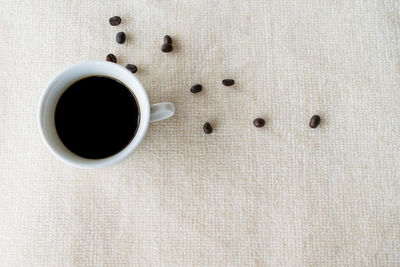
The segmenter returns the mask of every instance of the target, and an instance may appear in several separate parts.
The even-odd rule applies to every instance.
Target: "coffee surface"
[[[72,84],[61,96],[57,104],[55,114],[55,124],[58,135],[65,146],[75,154],[85,158],[94,159],[99,159],[109,157],[121,151],[129,144],[136,134],[140,119],[140,111],[134,94],[123,84],[117,80],[108,77],[98,76],[91,76],[80,80]]]

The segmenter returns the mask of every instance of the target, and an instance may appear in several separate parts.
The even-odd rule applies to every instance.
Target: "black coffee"
[[[74,153],[82,157],[92,159],[99,159],[111,156],[119,152],[129,144],[135,135],[139,124],[140,116],[140,111],[134,94],[123,84],[117,80],[111,78],[100,76],[92,76],[80,80],[71,85],[61,96],[57,104],[55,114],[55,124],[58,135],[65,146]]]

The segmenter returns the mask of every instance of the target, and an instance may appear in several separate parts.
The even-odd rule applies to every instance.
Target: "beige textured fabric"
[[[88,1],[80,0],[12,1],[0,0],[0,229],[0,266],[391,266],[400,266],[400,63],[400,9],[398,0],[349,0],[155,1]],[[47,81],[61,69],[75,62],[91,59],[104,59],[109,52],[115,53],[120,64],[135,63],[139,69],[137,75],[147,90],[151,102],[172,101],[176,106],[176,117],[151,125],[149,133],[139,149],[121,164],[103,170],[82,170],[63,165],[44,146],[37,131],[36,114],[38,100]],[[170,34],[174,41],[174,51],[169,54],[160,53],[163,34]],[[309,129],[308,122],[313,113],[322,115],[322,123],[318,129]],[[115,42],[115,34],[121,29],[128,34],[128,42],[121,46]],[[119,14],[124,22],[116,28],[108,25],[108,17]],[[216,129],[212,135],[203,135],[202,124],[210,120]],[[258,130],[252,126],[253,119],[260,116],[266,118],[266,127]],[[194,96],[187,91],[195,83],[203,83],[204,91]],[[222,78],[234,78],[237,84],[230,89],[221,85]]]

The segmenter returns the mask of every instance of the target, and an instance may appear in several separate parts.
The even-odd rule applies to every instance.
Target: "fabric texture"
[[[0,57],[2,62],[0,77],[0,266],[400,266],[400,260],[400,36],[400,5],[398,0],[321,0],[127,1],[43,0],[39,1],[0,0]],[[127,160],[115,166],[98,170],[82,170],[65,165],[50,153],[41,140],[36,121],[38,100],[47,82],[60,70],[76,62],[87,60],[104,60],[108,53],[115,53],[121,66],[130,63],[138,66],[137,76],[145,87],[152,103],[167,101],[175,103],[177,113],[173,118],[152,124],[143,143]],[[161,53],[160,48],[165,33],[173,38],[173,51],[168,54]],[[314,130],[307,124],[314,113],[322,117],[321,125]],[[128,41],[122,45],[116,43],[115,36],[118,31],[126,31]],[[252,124],[256,117],[266,118],[266,127],[256,129]],[[203,134],[202,127],[205,121],[211,122],[215,131],[209,135]],[[108,19],[115,15],[121,16],[122,24],[115,27],[109,26]],[[195,95],[188,91],[196,83],[203,84],[203,91]],[[231,77],[237,83],[232,87],[223,87],[221,80]]]

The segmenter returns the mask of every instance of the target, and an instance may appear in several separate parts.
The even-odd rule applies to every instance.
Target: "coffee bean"
[[[118,34],[117,32],[116,39],[117,43],[122,44],[125,42],[126,38],[126,36],[124,32],[119,32]]]
[[[319,115],[313,115],[311,119],[309,125],[312,128],[316,128],[320,123],[321,119]]]
[[[172,44],[172,39],[169,35],[165,35],[164,38],[164,43],[171,44]]]
[[[135,73],[137,72],[137,67],[135,65],[131,64],[127,64],[126,66],[126,70],[127,68],[130,72]]]
[[[211,134],[213,130],[213,129],[210,123],[208,122],[207,122],[203,125],[203,129],[204,133],[209,134]]]
[[[233,83],[235,83],[233,79],[224,79],[222,82],[223,85],[226,86],[231,86],[235,84]]]
[[[198,84],[194,85],[190,88],[190,90],[192,93],[197,93],[201,92],[203,88],[202,85]]]
[[[115,55],[113,54],[108,54],[106,57],[106,61],[111,61],[109,62],[117,63],[117,59]]]
[[[164,43],[161,47],[161,51],[165,53],[171,52],[173,49],[172,45],[168,43]]]
[[[118,16],[113,16],[115,17],[111,17],[109,20],[110,25],[115,26],[119,25],[121,22],[121,18]]]
[[[254,126],[258,128],[263,127],[265,124],[265,120],[261,118],[256,118],[253,122]]]

